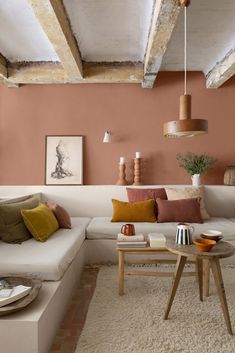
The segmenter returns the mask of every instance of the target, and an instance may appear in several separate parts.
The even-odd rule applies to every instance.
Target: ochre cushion
[[[204,198],[204,188],[205,187],[201,186],[199,187],[189,187],[169,188],[167,187],[165,188],[168,200],[178,200],[183,199],[196,198],[200,197],[201,199],[200,204],[201,216],[203,220],[211,219],[206,209]]]
[[[203,223],[200,210],[200,198],[191,198],[193,199],[172,200],[174,201],[157,199],[158,209],[158,223],[169,222],[175,222],[198,223]]]
[[[23,210],[21,211],[24,222],[26,226],[34,238],[39,241],[43,242],[47,240],[59,227],[58,221],[57,220],[53,213],[47,206],[43,204],[39,204],[39,206],[31,210]]]
[[[9,243],[20,243],[29,239],[31,235],[24,223],[21,214],[21,209],[31,209],[36,207],[39,203],[38,199],[34,196],[29,196],[21,201],[13,200],[12,204],[10,199],[0,204],[0,237],[2,241]]]
[[[52,201],[48,201],[47,200],[46,205],[52,211],[56,218],[59,224],[59,227],[62,228],[67,229],[71,229],[71,220],[70,216],[66,210],[61,206]]]
[[[123,202],[118,200],[112,199],[113,209],[113,216],[111,221],[114,222],[157,222],[154,210],[155,200],[149,200],[141,202]]]

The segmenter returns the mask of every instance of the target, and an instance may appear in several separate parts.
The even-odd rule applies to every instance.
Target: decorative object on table
[[[193,242],[198,250],[202,252],[209,252],[216,243],[216,241],[211,239],[197,238],[193,241]]]
[[[45,183],[48,185],[81,185],[83,182],[83,136],[64,136],[46,136],[46,168]]]
[[[165,248],[166,242],[166,237],[161,233],[149,233],[148,236],[149,243],[150,247],[156,248],[157,249],[161,249]]]
[[[129,241],[131,242],[123,241],[118,241],[117,243],[117,247],[130,248],[143,248],[147,246],[147,241]]]
[[[227,185],[231,185],[231,186],[235,185],[235,166],[228,166],[225,171],[224,178],[224,184]]]
[[[208,132],[208,124],[207,120],[201,119],[191,119],[191,95],[187,95],[187,36],[186,38],[187,32],[187,7],[190,1],[188,0],[181,0],[180,3],[183,8],[184,6],[184,95],[180,96],[180,103],[179,120],[171,121],[165,123],[163,128],[165,137],[175,138],[180,137],[192,137],[205,134]]]
[[[178,244],[189,245],[193,243],[192,239],[192,235],[194,231],[194,227],[192,225],[185,223],[179,223],[177,226],[176,237],[176,241],[174,241]]]
[[[143,183],[141,181],[141,154],[140,152],[136,152],[134,160],[134,183],[131,185],[140,186],[138,185],[143,185]]]
[[[139,248],[146,247],[147,245],[147,240],[146,242],[143,234],[133,235],[124,235],[123,233],[119,233],[117,236],[117,247],[135,248],[135,247]],[[129,226],[129,224],[125,225],[128,226]],[[131,223],[130,225],[132,226]]]
[[[117,241],[122,242],[122,241],[125,242],[123,241],[132,242],[136,242],[141,241],[141,242],[145,241],[144,235],[143,234],[139,234],[130,236],[122,234],[123,233],[118,233],[117,237]]]
[[[204,232],[200,235],[201,237],[202,238],[214,240],[217,242],[221,240],[222,238],[223,240],[223,237],[222,232],[215,230],[209,230]]]
[[[16,287],[18,286],[31,287],[30,291],[27,295],[16,301],[10,303],[10,304],[0,307],[0,316],[2,316],[7,315],[20,310],[24,308],[30,304],[37,296],[41,287],[42,283],[40,280],[21,277],[15,277],[11,276],[13,277],[2,277],[2,279],[6,280],[11,286]]]
[[[209,169],[212,167],[216,160],[205,153],[199,155],[189,152],[185,154],[179,153],[176,156],[176,158],[179,163],[180,167],[185,169],[187,173],[191,175],[192,183],[192,185],[198,187],[200,184],[200,175],[204,173]]]
[[[124,157],[120,157],[119,166],[119,178],[116,184],[117,185],[128,185],[128,181],[126,179],[126,170],[125,159]]]
[[[104,138],[103,139],[103,143],[111,143],[111,132],[109,131],[105,131]]]
[[[134,236],[135,234],[135,229],[134,224],[126,224],[122,226],[121,229],[121,233],[127,236]]]

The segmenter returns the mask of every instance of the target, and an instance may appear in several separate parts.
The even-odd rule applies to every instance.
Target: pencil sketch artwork
[[[83,136],[46,136],[46,162],[45,181],[47,185],[70,185],[74,184],[81,185],[83,181]]]
[[[61,178],[69,177],[73,175],[71,171],[70,170],[66,168],[66,164],[70,161],[70,157],[68,155],[68,151],[66,150],[66,146],[62,140],[61,139],[56,147],[56,152],[57,162],[55,168],[55,172],[54,170],[51,174],[51,177],[58,179],[63,179]]]

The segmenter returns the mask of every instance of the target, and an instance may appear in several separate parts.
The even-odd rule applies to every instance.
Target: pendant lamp
[[[187,7],[191,1],[187,0],[180,0],[181,7],[184,7],[184,95],[180,96],[179,116],[179,120],[170,121],[164,124],[163,131],[164,129],[164,136],[169,138],[188,137],[192,137],[205,134],[208,132],[208,124],[207,120],[201,119],[191,119],[191,95],[187,94]]]

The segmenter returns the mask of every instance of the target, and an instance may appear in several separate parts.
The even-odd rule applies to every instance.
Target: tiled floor
[[[56,336],[53,344],[49,353],[74,353],[77,343],[79,337],[82,331],[85,321],[91,299],[93,295],[96,284],[97,274],[98,276],[99,266],[95,267],[85,267],[83,272],[81,278],[78,288],[74,291],[71,302],[69,306],[59,329]]]

